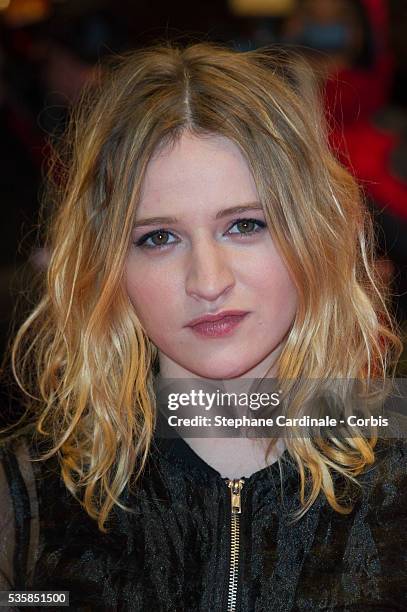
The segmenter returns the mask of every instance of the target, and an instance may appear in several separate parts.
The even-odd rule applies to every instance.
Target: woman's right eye
[[[160,249],[165,247],[171,244],[176,244],[177,240],[170,242],[167,241],[168,236],[174,236],[170,232],[161,229],[153,232],[146,234],[136,241],[136,246],[148,249]],[[147,241],[152,241],[150,243]]]

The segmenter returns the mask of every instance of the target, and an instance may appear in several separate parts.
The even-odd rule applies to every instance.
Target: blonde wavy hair
[[[72,116],[66,137],[67,149],[56,156],[50,175],[58,178],[50,192],[52,205],[45,244],[51,254],[39,302],[17,332],[12,348],[12,372],[27,398],[27,406],[34,416],[36,431],[50,442],[50,449],[42,458],[57,454],[65,484],[103,531],[114,503],[127,510],[118,499],[126,486],[141,477],[150,449],[156,422],[156,404],[152,385],[158,350],[148,338],[125,291],[123,272],[145,168],[156,149],[176,140],[186,129],[196,135],[213,134],[225,136],[241,148],[253,174],[271,233],[298,289],[299,302],[296,316],[279,359],[279,378],[290,390],[290,382],[299,378],[306,380],[386,378],[402,350],[388,307],[388,296],[374,273],[374,232],[357,184],[330,152],[320,106],[306,67],[272,48],[240,53],[216,44],[200,43],[181,48],[168,43],[133,52],[115,59],[101,71],[101,78],[88,89]],[[309,508],[321,490],[337,512],[349,512],[334,489],[333,471],[352,480],[374,461],[375,436],[361,436],[329,441],[300,437],[285,441],[290,454],[296,460],[301,478],[301,514]],[[291,408],[299,411],[300,397],[290,399]]]

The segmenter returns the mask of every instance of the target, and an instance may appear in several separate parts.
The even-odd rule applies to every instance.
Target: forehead
[[[243,201],[252,201],[258,199],[257,189],[245,157],[237,145],[225,137],[214,135],[203,137],[185,133],[172,145],[164,148],[149,161],[143,183],[140,201],[137,209],[136,218],[145,214],[168,213],[173,214],[201,209],[209,211],[229,205],[237,204]]]

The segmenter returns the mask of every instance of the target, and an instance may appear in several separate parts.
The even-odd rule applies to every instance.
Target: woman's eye
[[[171,242],[167,241],[167,237],[172,235],[171,233],[165,230],[158,230],[142,236],[136,243],[136,246],[146,247],[144,248],[158,249],[166,246],[170,244],[173,244],[177,241]]]
[[[234,235],[243,236],[250,236],[261,231],[266,228],[266,224],[262,221],[254,219],[238,219],[233,223],[232,228],[236,226],[239,231],[237,232],[228,232]]]

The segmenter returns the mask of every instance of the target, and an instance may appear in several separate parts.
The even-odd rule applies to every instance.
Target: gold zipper
[[[239,552],[240,532],[240,515],[242,511],[241,504],[241,491],[245,481],[242,477],[241,479],[225,479],[226,483],[230,490],[231,494],[231,540],[230,559],[229,578],[228,595],[227,612],[235,612],[236,608],[237,589],[238,581]]]

